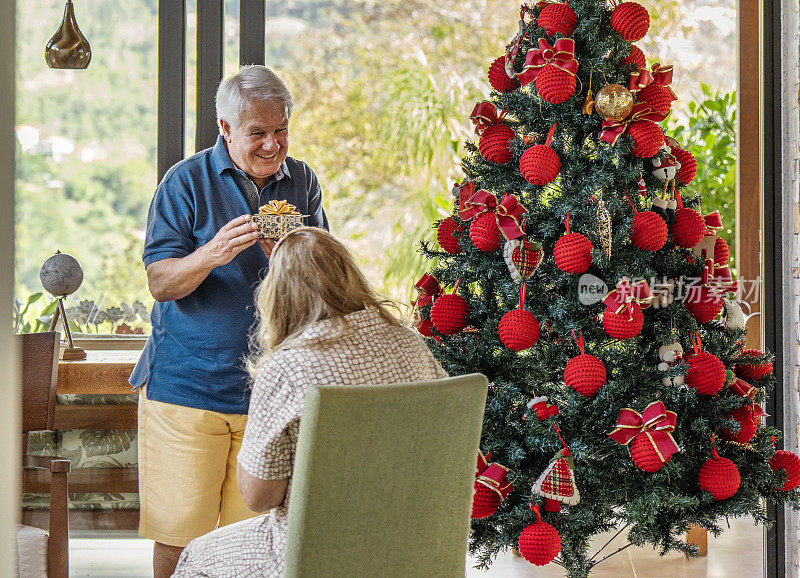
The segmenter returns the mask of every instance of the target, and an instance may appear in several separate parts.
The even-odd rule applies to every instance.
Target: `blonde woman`
[[[285,235],[276,245],[271,256],[269,273],[256,292],[257,326],[251,340],[251,355],[247,363],[253,385],[244,439],[238,457],[237,482],[249,508],[267,514],[221,528],[192,541],[182,555],[174,576],[254,576],[279,577],[283,575],[288,503],[299,422],[306,389],[312,385],[348,385],[410,382],[447,377],[419,336],[387,311],[386,303],[375,296],[346,248],[329,233],[319,228],[302,228]]]

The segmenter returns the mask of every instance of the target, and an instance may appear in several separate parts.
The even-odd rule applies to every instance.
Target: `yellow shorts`
[[[259,515],[248,509],[238,489],[236,481],[237,454],[241,446],[247,415],[227,414],[175,405],[146,399],[143,386],[139,395],[138,418],[138,451],[140,514],[139,536],[168,545],[184,547],[193,539],[218,527]]]

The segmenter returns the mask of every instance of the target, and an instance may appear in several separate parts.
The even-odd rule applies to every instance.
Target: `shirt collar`
[[[218,174],[222,174],[224,171],[229,169],[238,172],[244,176],[248,176],[244,172],[237,168],[231,159],[224,142],[222,135],[218,135],[217,141],[212,149],[211,157],[215,168]],[[276,173],[272,177],[276,180],[280,180],[285,176],[291,179],[291,174],[285,159]]]

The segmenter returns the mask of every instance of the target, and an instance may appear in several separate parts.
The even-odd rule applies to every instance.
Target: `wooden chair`
[[[46,456],[27,455],[28,432],[54,430],[59,346],[59,332],[18,335],[21,360],[22,412],[23,492],[31,491],[28,483],[32,469],[49,471],[50,483],[50,511],[45,553],[37,544],[44,542],[44,533],[28,526],[21,526],[18,535],[18,552],[20,575],[25,577],[41,575],[41,568],[45,559],[48,578],[68,578],[68,495],[67,476],[70,469],[70,460]]]
[[[487,390],[486,376],[475,374],[453,378],[412,384],[314,387],[307,391],[296,452],[289,504],[285,578],[368,576],[372,578],[393,578],[464,577],[475,471]]]

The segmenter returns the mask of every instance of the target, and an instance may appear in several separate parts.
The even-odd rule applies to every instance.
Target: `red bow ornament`
[[[538,42],[539,48],[529,50],[526,55],[526,59],[522,71],[516,75],[522,87],[535,80],[541,70],[548,65],[555,66],[563,70],[572,76],[577,75],[578,63],[574,57],[575,51],[575,45],[574,40],[567,38],[560,38],[551,46],[546,39],[540,38]]]
[[[496,196],[486,190],[480,189],[466,202],[463,210],[459,210],[458,214],[461,219],[466,221],[482,213],[495,212],[497,226],[508,241],[523,236],[524,232],[521,225],[522,217],[526,212],[525,207],[519,204],[515,195],[505,195],[502,200],[498,203]]]
[[[623,408],[620,412],[615,430],[608,434],[613,440],[622,445],[627,445],[639,435],[646,437],[662,463],[666,463],[672,455],[680,450],[671,434],[675,429],[677,418],[677,413],[667,410],[661,400],[649,404],[641,414],[629,408]]]
[[[643,280],[631,285],[628,279],[623,277],[621,281],[617,284],[616,289],[612,291],[603,299],[603,303],[616,314],[620,314],[627,309],[629,320],[633,318],[633,307],[638,306],[641,310],[650,307],[653,297],[649,284]]]
[[[442,294],[442,289],[438,281],[431,275],[425,273],[415,285],[419,294],[417,299],[412,303],[414,324],[421,335],[432,336],[431,328],[433,324],[428,316],[423,317],[419,309],[424,306],[430,306],[438,296]]]
[[[651,84],[662,87],[668,88],[674,99],[676,98],[670,87],[673,76],[673,68],[671,65],[663,66],[657,63],[651,67],[651,71],[644,69],[631,73],[628,88],[630,92],[635,94]]]
[[[646,103],[635,103],[631,113],[627,118],[620,121],[612,120],[603,120],[601,124],[601,130],[599,134],[601,141],[614,145],[618,140],[627,130],[629,125],[634,122],[644,120],[656,121],[661,118],[657,112],[653,112]]]
[[[476,473],[476,482],[485,486],[499,495],[501,501],[504,500],[513,489],[511,482],[507,480],[508,472],[508,468],[496,463],[489,464],[490,452],[485,456],[479,451],[477,468]]]
[[[476,104],[470,116],[471,120],[475,125],[475,134],[480,135],[490,126],[501,123],[505,115],[505,111],[498,112],[494,104],[488,101],[481,101]]]

